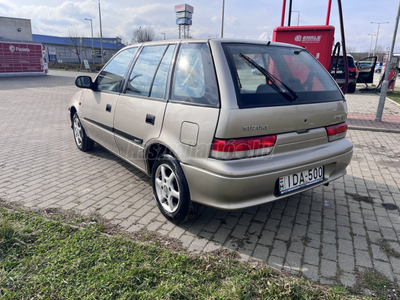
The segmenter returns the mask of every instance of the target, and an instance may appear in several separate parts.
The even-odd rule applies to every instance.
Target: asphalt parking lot
[[[243,260],[255,258],[266,262],[277,269],[304,276],[313,281],[323,284],[343,284],[349,286],[356,284],[358,274],[370,269],[375,269],[393,281],[400,283],[400,134],[391,132],[355,130],[349,130],[348,137],[354,144],[354,156],[347,175],[327,187],[320,187],[280,201],[244,210],[229,212],[203,207],[198,217],[190,223],[183,226],[176,226],[166,221],[159,211],[153,199],[149,179],[146,175],[97,145],[92,152],[84,153],[77,149],[74,142],[67,109],[70,97],[79,89],[74,86],[74,78],[80,73],[51,70],[49,76],[0,78],[0,197],[5,201],[20,202],[29,207],[70,209],[82,213],[96,211],[129,231],[150,230],[180,241],[183,249],[196,253],[212,251],[224,247],[237,251]],[[347,96],[350,111],[361,108],[356,101],[363,101],[362,95]],[[389,107],[397,115],[400,107],[390,102]]]

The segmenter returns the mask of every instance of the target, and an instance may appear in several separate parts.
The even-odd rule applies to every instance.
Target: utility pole
[[[221,32],[221,38],[223,38],[224,24],[224,14],[225,0],[223,0],[222,13],[222,17]]]
[[[92,52],[91,54],[92,58],[92,62],[94,66],[94,45],[93,36],[93,32],[92,19],[86,18],[84,19],[90,21],[91,25],[91,31],[92,47]]]
[[[392,41],[392,43],[386,64],[384,77],[384,81],[383,81],[381,90],[379,103],[375,121],[380,122],[382,121],[382,117],[386,98],[388,86],[389,82],[388,81],[390,69],[390,64],[393,56],[393,52],[395,44],[396,39],[399,20],[400,14],[400,1],[399,4],[394,30]]]
[[[103,43],[102,30],[101,15],[100,0],[98,0],[99,14],[100,30],[101,47],[101,60],[102,64],[104,64],[103,47]]]
[[[373,56],[375,56],[377,45],[378,38],[379,34],[380,24],[387,24],[390,22],[369,22],[372,24],[378,24],[378,28],[376,36],[375,48],[374,49]]]

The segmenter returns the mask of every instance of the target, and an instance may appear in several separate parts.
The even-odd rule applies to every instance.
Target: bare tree
[[[67,46],[71,52],[72,52],[77,55],[79,63],[80,66],[81,64],[81,58],[80,56],[82,52],[82,43],[83,43],[82,39],[82,35],[79,36],[77,32],[73,30],[69,30],[68,34],[68,38],[66,41]]]
[[[347,54],[355,55],[353,54],[356,53],[356,47],[352,46],[346,46],[346,50]]]
[[[145,28],[139,27],[139,29],[134,30],[132,36],[132,43],[140,43],[144,42],[151,41],[155,40],[156,35],[154,29],[150,27],[143,27]]]
[[[386,56],[386,52],[382,46],[381,45],[377,45],[376,49],[376,53],[374,54],[378,57],[378,61],[383,61],[384,57]]]

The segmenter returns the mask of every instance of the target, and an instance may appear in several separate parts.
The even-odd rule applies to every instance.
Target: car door
[[[145,170],[145,163],[143,159],[143,153],[145,145],[150,140],[159,136],[161,130],[166,104],[166,92],[171,63],[175,50],[175,45],[162,44],[164,45],[150,45],[144,47],[135,62],[127,82],[125,92],[121,94],[116,107],[114,125],[115,137],[116,143],[120,151],[120,155],[140,168]]]
[[[377,56],[373,56],[371,57],[367,57],[360,60],[356,63],[356,66],[359,72],[358,78],[357,79],[357,83],[373,83],[373,79],[375,67],[377,59]]]
[[[129,48],[118,53],[105,67],[99,74],[95,80],[93,90],[88,90],[82,103],[82,112],[80,117],[84,127],[89,137],[103,146],[112,152],[119,153],[114,137],[113,127],[115,108],[124,83],[124,77],[133,58],[137,50],[137,47],[133,48]]]

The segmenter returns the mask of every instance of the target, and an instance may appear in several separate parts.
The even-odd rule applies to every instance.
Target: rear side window
[[[203,43],[192,43],[181,45],[175,67],[172,89],[171,98],[173,100],[198,105],[211,106],[215,107],[219,105],[219,96],[215,74],[210,52],[207,44]]]
[[[130,76],[129,79],[126,91],[127,94],[131,94],[145,96],[149,96],[152,83],[156,72],[162,58],[166,50],[168,45],[163,45],[161,46],[149,46],[144,48],[141,53],[135,64]]]
[[[97,88],[101,91],[120,92],[121,90],[123,79],[129,65],[137,50],[137,47],[133,48],[130,48],[122,51],[112,59],[102,71],[101,71],[96,80]]]
[[[175,45],[170,45],[165,53],[163,58],[160,64],[152,86],[151,91],[150,97],[161,98],[165,98],[165,95],[169,69],[175,47]]]
[[[268,45],[236,44],[224,44],[223,46],[230,68],[237,95],[238,104],[240,108],[293,105],[334,101],[343,100],[343,97],[329,73],[306,51],[296,48]]]

